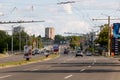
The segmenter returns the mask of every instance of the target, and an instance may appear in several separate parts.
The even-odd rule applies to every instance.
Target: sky
[[[39,21],[44,20],[45,22],[34,23],[10,24],[0,24],[0,28],[1,30],[5,30],[9,33],[11,34],[12,27],[10,26],[17,27],[15,26],[20,26],[24,27],[26,32],[31,35],[35,34],[36,36],[40,35],[44,37],[45,33],[45,28],[48,27],[53,27],[55,28],[55,32],[56,34],[65,35],[72,35],[70,34],[65,34],[65,32],[78,33],[86,34],[92,31],[98,31],[99,29],[99,27],[98,26],[106,24],[108,16],[110,16],[111,19],[116,19],[120,18],[120,0],[0,0],[0,21],[19,21],[21,20],[26,21],[30,21],[34,20],[35,21]],[[57,4],[61,2],[66,2],[68,1],[74,1],[74,3],[62,4]],[[120,20],[111,20],[111,26],[113,23],[120,22]],[[105,20],[100,20],[94,21],[91,19],[107,19]]]

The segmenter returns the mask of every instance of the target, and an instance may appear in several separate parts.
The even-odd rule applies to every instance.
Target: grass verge
[[[59,56],[59,54],[52,54],[50,55],[46,58],[45,56],[40,58],[32,59],[28,60],[30,61],[23,60],[11,62],[2,63],[0,64],[0,68],[2,68],[9,67],[22,65],[31,63],[38,62],[51,59],[55,58]]]
[[[7,57],[9,55],[5,54],[0,53],[0,58]]]

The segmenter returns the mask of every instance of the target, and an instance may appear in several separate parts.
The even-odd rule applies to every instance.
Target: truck
[[[58,53],[59,51],[59,45],[53,45],[53,51],[54,53]]]
[[[29,61],[30,57],[31,59],[32,50],[32,46],[29,46],[25,45],[24,48],[24,59],[25,57],[26,61]]]

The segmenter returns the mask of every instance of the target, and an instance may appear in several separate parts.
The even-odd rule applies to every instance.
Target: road
[[[75,57],[75,55],[71,53],[71,54],[66,55],[62,54],[61,53],[60,57],[51,60],[35,63],[34,63],[26,65],[14,67],[2,69],[0,69],[0,80],[120,80],[120,63],[117,59],[108,57],[96,56],[89,56],[79,57]]]

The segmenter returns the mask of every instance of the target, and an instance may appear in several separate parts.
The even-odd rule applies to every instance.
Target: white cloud
[[[115,0],[111,1],[113,0],[108,1],[110,0],[76,0],[76,5],[80,5],[78,6],[82,9],[88,8],[86,9],[100,10],[111,9],[115,9],[119,8],[119,6],[120,2],[119,2]]]
[[[3,16],[4,15],[1,11],[0,14],[0,16]]]
[[[0,8],[2,8],[2,4],[0,4]]]
[[[63,5],[64,10],[68,13],[71,14],[72,14],[72,6],[70,4],[67,4]]]
[[[60,27],[58,28],[57,33],[65,34],[64,33],[64,32],[68,32],[77,33],[88,33],[90,30],[91,29],[89,24],[83,21],[70,21],[66,23],[65,23],[63,27],[62,28]]]
[[[22,26],[26,27],[25,28],[25,30],[28,34],[33,35],[35,34],[36,36],[41,35],[43,37],[45,34],[45,29],[44,25],[37,24],[33,24],[29,25],[30,24],[26,25],[28,24]]]
[[[96,0],[76,0],[75,4],[76,3],[77,5],[77,3],[83,6],[91,6],[89,5],[93,6],[93,4],[94,4],[98,1]]]
[[[101,2],[98,2],[94,6],[99,9],[115,9],[116,10],[119,7],[119,3],[116,2],[112,2],[112,3],[111,2],[110,3],[102,3],[102,4],[99,4],[99,3],[101,3]],[[98,4],[99,4],[99,5]]]
[[[81,33],[85,33],[89,31],[89,26],[90,28],[89,24],[83,21],[73,21],[69,23],[67,23],[67,26],[71,26],[71,28],[69,28],[69,30]]]
[[[3,16],[4,15],[3,12],[0,12],[0,16]],[[1,5],[3,4],[0,4],[0,8],[1,10],[3,6]]]
[[[55,6],[50,6],[49,9],[50,12],[53,13],[58,13],[58,8]]]

